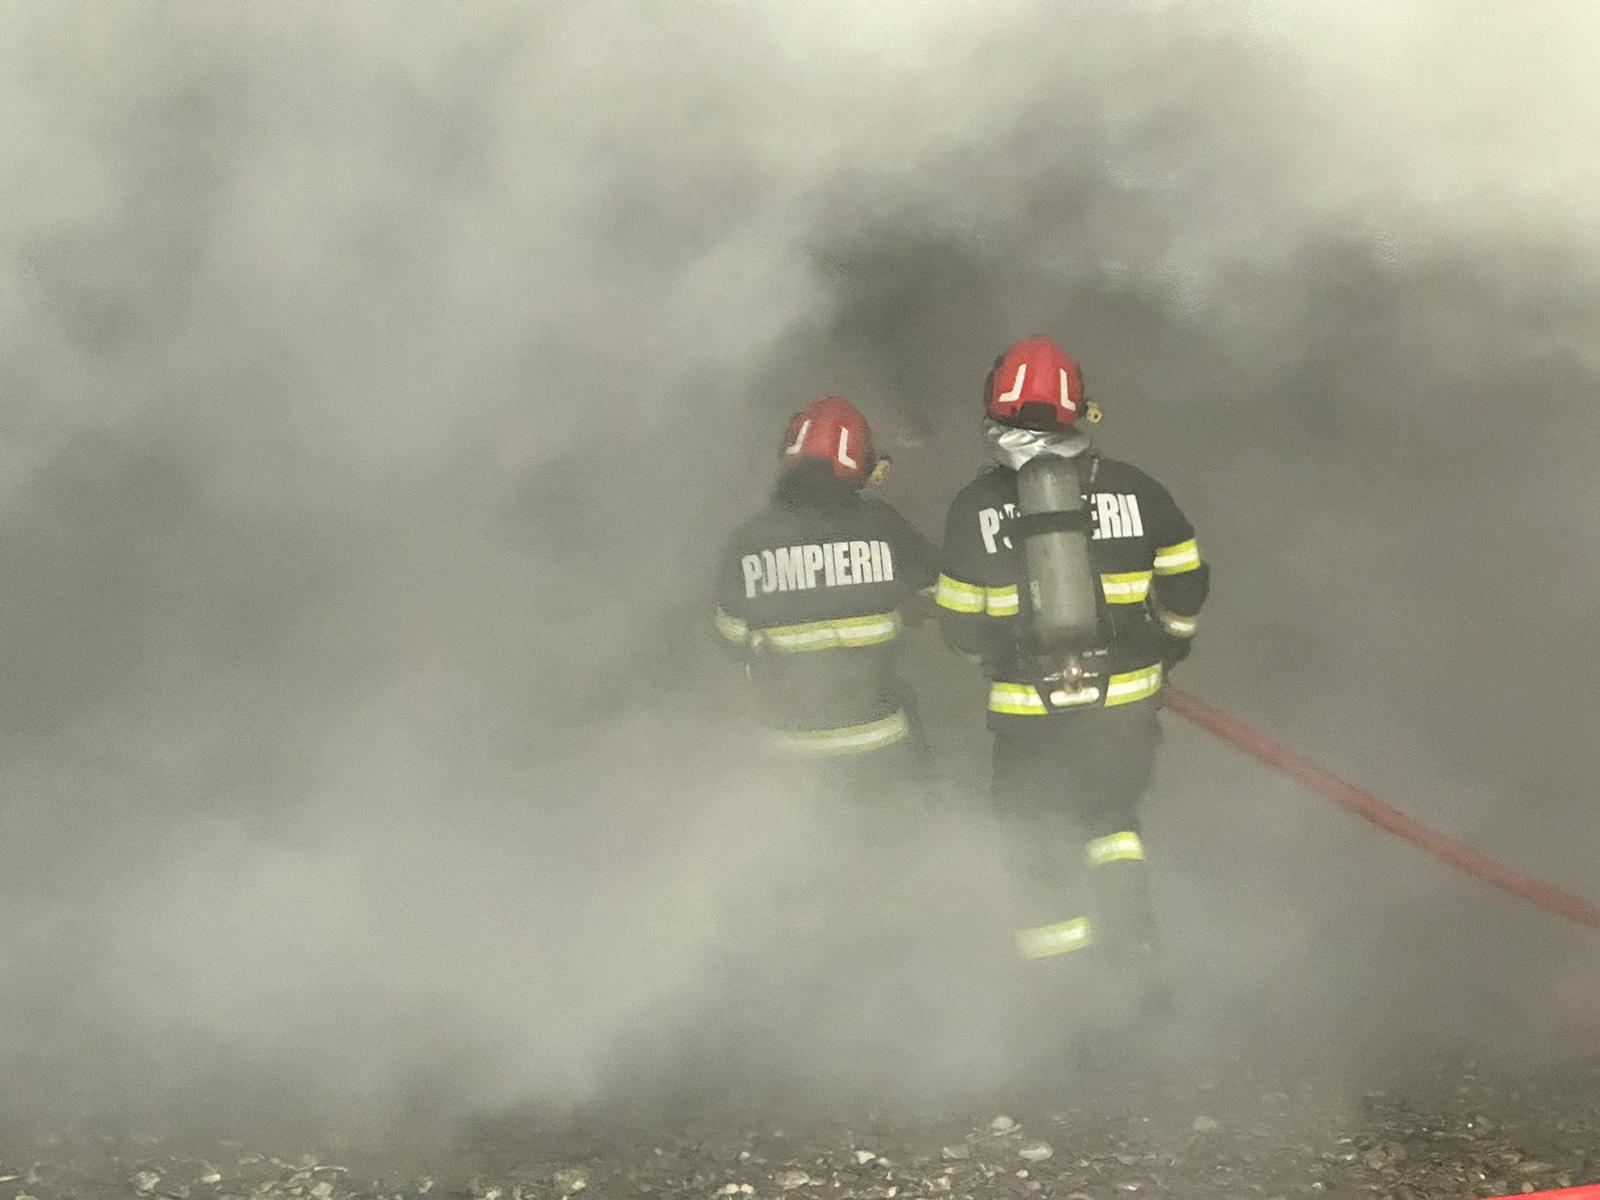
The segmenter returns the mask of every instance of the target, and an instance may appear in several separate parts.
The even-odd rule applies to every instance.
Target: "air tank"
[[[1043,453],[1022,466],[1017,473],[1019,517],[1013,537],[1020,535],[1035,651],[1045,655],[1073,655],[1094,647],[1098,634],[1097,581],[1090,564],[1089,547],[1091,528],[1076,460]]]

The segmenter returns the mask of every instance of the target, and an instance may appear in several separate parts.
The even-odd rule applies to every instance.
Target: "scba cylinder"
[[[1095,579],[1090,562],[1089,546],[1091,526],[1077,464],[1073,459],[1041,454],[1018,470],[1018,518],[1010,536],[1020,537],[1025,566],[1032,638],[1036,652],[1047,655],[1074,655],[1094,648],[1099,634]]]

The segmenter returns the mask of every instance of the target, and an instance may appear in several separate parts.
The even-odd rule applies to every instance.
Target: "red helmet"
[[[870,429],[865,418],[855,406],[841,396],[829,395],[793,415],[781,449],[786,465],[809,459],[829,463],[834,475],[844,480],[863,481],[873,474],[879,460],[872,446]]]
[[[1080,366],[1052,340],[1039,334],[1013,344],[997,358],[983,388],[986,415],[1000,423],[1047,430],[1067,426],[1086,414],[1093,420],[1098,415],[1085,400]]]

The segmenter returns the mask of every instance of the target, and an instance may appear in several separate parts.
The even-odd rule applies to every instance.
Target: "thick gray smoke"
[[[976,390],[991,357],[1014,336],[1052,332],[1083,360],[1109,448],[1162,476],[1199,524],[1220,585],[1188,682],[1425,818],[1572,889],[1593,891],[1600,753],[1593,735],[1600,453],[1600,158],[1600,14],[1584,4],[426,5],[36,3],[0,8],[0,846],[0,1028],[16,1095],[49,1112],[173,1113],[180,1097],[226,1120],[301,1108],[594,1096],[620,1042],[671,1027],[700,993],[724,914],[818,836],[743,759],[732,700],[701,633],[707,568],[722,534],[759,499],[784,415],[824,391],[844,390],[872,414],[899,462],[890,492],[928,531],[977,460]],[[1593,999],[1593,948],[1374,839],[1194,735],[1174,729],[1151,817],[1171,847],[1170,896],[1191,912],[1190,956],[1253,997],[1315,962],[1352,1022],[1394,990],[1463,998],[1444,1029],[1507,1013],[1558,1025]],[[981,787],[971,728],[945,748],[955,792]],[[953,836],[948,859],[982,891],[981,838]],[[963,664],[919,665],[925,686],[961,688]],[[938,1050],[982,1042],[983,1006],[969,1031],[943,1029]],[[975,724],[969,688],[938,710]]]

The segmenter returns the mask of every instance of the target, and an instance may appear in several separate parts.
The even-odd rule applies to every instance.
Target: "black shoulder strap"
[[[1086,506],[1076,511],[1068,512],[1050,512],[1015,516],[1003,521],[1002,528],[1004,535],[1013,539],[1024,539],[1041,534],[1059,531],[1071,531],[1092,532],[1092,522]]]

